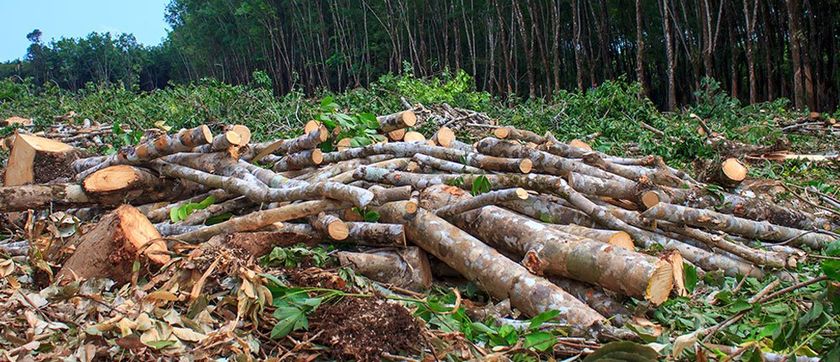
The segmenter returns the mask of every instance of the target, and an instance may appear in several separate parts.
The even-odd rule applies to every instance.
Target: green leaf
[[[696,287],[698,281],[698,277],[696,268],[692,265],[684,263],[684,279],[686,289],[690,295],[693,293]]]
[[[586,357],[582,362],[609,361],[647,362],[653,362],[658,361],[659,356],[656,351],[649,347],[628,341],[617,341],[608,343],[602,346],[595,352]]]
[[[367,222],[378,222],[380,218],[380,214],[378,212],[374,211],[366,211],[364,214],[364,220]]]
[[[174,207],[170,209],[170,219],[172,223],[176,223],[180,221],[181,220],[179,217],[179,211],[180,207]]]
[[[825,275],[834,281],[840,281],[840,260],[832,259],[826,259],[821,262],[820,268]],[[824,250],[824,255],[832,257],[840,257],[840,240],[833,242],[827,246]]]
[[[533,348],[539,351],[546,351],[553,347],[557,342],[557,338],[552,334],[548,332],[534,332],[525,336],[525,348]]]
[[[155,341],[144,343],[147,345],[157,350],[163,349],[173,345],[177,342],[173,340],[161,340],[159,341]]]
[[[530,323],[528,329],[533,330],[538,328],[546,322],[556,318],[560,313],[558,310],[550,310],[541,313],[531,318]]]
[[[291,306],[277,308],[274,313],[274,317],[278,319],[277,323],[273,328],[270,335],[271,339],[276,339],[284,337],[293,331],[302,328],[308,328],[308,323],[304,311],[299,308]]]
[[[471,193],[474,196],[488,192],[491,188],[491,185],[487,177],[483,175],[477,177],[472,184]]]

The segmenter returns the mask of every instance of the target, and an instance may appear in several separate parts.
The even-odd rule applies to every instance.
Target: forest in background
[[[704,77],[716,78],[733,98],[752,103],[788,97],[797,109],[836,110],[840,85],[837,54],[840,41],[840,0],[690,1],[681,0],[515,1],[493,0],[422,1],[394,0],[322,0],[318,1],[280,0],[173,0],[166,9],[166,18],[173,29],[161,45],[149,47],[137,43],[133,36],[91,33],[87,38],[44,41],[39,30],[26,35],[32,43],[24,60],[0,64],[0,76],[32,77],[36,85],[50,82],[74,91],[89,83],[121,83],[130,88],[149,90],[210,77],[231,84],[250,83],[254,74],[267,74],[278,96],[299,88],[309,95],[320,89],[341,90],[368,85],[383,74],[408,72],[423,77],[461,69],[475,77],[477,88],[504,97],[542,97],[563,90],[586,90],[612,79],[640,80],[643,92],[665,111],[696,102],[694,95]]]

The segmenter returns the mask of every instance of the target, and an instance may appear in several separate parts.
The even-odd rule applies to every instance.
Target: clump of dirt
[[[410,350],[416,354],[421,341],[421,325],[404,306],[378,298],[356,298],[348,297],[334,304],[323,305],[316,310],[310,321],[313,330],[321,333],[316,340],[320,344],[330,346],[330,353],[333,358],[345,360],[370,361],[379,361],[383,352],[394,354]]]
[[[282,272],[291,285],[300,286],[332,289],[346,291],[351,291],[348,286],[345,280],[335,273],[316,267],[311,267],[305,269],[293,268],[287,269]]]

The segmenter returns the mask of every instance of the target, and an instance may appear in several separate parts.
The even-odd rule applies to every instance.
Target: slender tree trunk
[[[571,0],[572,10],[573,38],[573,49],[575,58],[576,74],[576,83],[579,91],[584,91],[585,89],[583,83],[583,71],[582,46],[580,36],[581,38],[580,13],[578,0]]]
[[[636,70],[637,80],[641,86],[641,97],[647,97],[648,93],[645,76],[644,51],[645,45],[644,47],[642,16],[642,11],[641,0],[635,0],[636,24]]]
[[[757,16],[758,1],[755,1],[751,10],[750,7],[749,0],[743,0],[743,9],[746,27],[746,53],[748,65],[749,85],[749,94],[750,104],[755,104],[757,101],[757,83],[755,71],[755,65],[753,49],[753,41],[755,34],[755,20]]]
[[[793,84],[793,92],[796,109],[804,109],[806,101],[804,91],[804,76],[802,67],[801,46],[802,33],[800,13],[801,9],[800,4],[800,0],[785,0],[789,18],[788,24],[789,28],[789,34],[794,83]]]
[[[667,75],[667,95],[666,110],[673,111],[676,109],[676,104],[675,63],[675,58],[673,42],[670,4],[670,0],[662,0],[663,30],[665,39],[666,51],[666,59],[667,67],[666,71]]]

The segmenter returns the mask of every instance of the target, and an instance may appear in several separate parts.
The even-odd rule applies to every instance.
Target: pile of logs
[[[157,136],[111,155],[80,158],[77,148],[55,141],[20,134],[14,142],[0,194],[0,210],[13,220],[15,212],[61,210],[82,220],[99,219],[94,226],[62,246],[73,251],[55,277],[62,279],[108,277],[122,283],[131,280],[138,258],[148,270],[169,262],[174,245],[207,243],[211,238],[240,248],[240,257],[258,257],[277,245],[347,243],[358,247],[337,255],[340,262],[375,280],[418,291],[429,288],[441,262],[497,299],[509,299],[512,306],[531,316],[549,310],[560,310],[559,321],[593,337],[615,332],[608,321],[623,321],[629,313],[616,299],[627,296],[659,306],[673,294],[684,295],[683,267],[687,264],[706,272],[759,276],[796,266],[799,248],[820,249],[835,239],[827,231],[834,221],[824,216],[700,183],[654,156],[636,158],[618,157],[591,150],[583,141],[561,143],[555,137],[507,127],[485,128],[485,137],[472,145],[458,140],[451,128],[441,127],[428,139],[410,128],[418,119],[411,110],[378,117],[381,132],[393,141],[352,148],[346,140],[331,139],[332,130],[312,121],[298,138],[254,143],[247,127],[231,124],[215,135],[205,126]],[[729,162],[722,162],[718,171],[733,188],[747,173]],[[211,204],[175,218],[170,216],[211,197]]]

